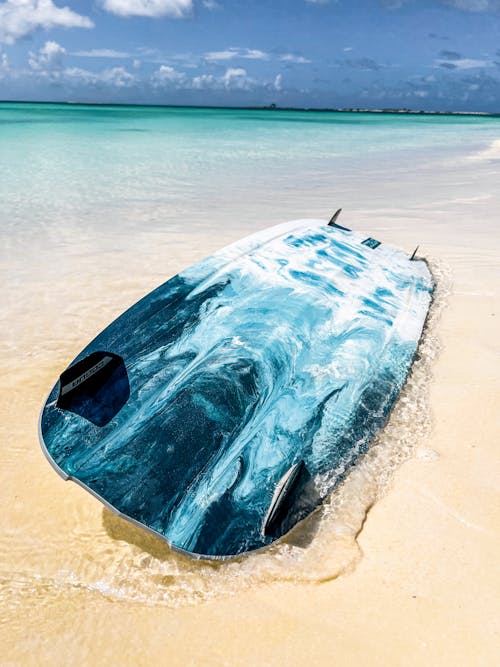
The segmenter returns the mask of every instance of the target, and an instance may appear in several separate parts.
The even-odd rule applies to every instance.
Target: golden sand
[[[498,162],[464,162],[460,167],[463,189],[456,178],[441,179],[439,188],[428,173],[400,186],[435,190],[425,203],[388,209],[353,205],[344,223],[411,251],[417,242],[432,261],[440,292],[421,351],[422,356],[384,432],[325,508],[283,542],[263,554],[224,564],[195,562],[172,553],[166,545],[110,514],[84,490],[57,477],[37,444],[37,419],[44,397],[59,372],[81,347],[122,309],[167,276],[233,238],[210,238],[195,252],[189,245],[165,266],[168,250],[153,250],[145,275],[132,255],[104,253],[106,274],[91,272],[96,261],[90,256],[76,256],[73,276],[53,295],[46,270],[23,285],[22,298],[10,299],[2,363],[1,416],[2,468],[0,472],[2,519],[0,575],[1,665],[131,664],[192,665],[495,665],[500,654],[499,572],[500,481],[498,447],[500,395],[499,386],[499,224]]]

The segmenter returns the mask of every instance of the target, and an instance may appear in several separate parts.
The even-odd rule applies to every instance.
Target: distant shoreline
[[[405,108],[383,108],[379,109],[351,107],[334,108],[294,107],[284,107],[273,104],[260,106],[225,106],[211,105],[207,106],[199,105],[150,104],[124,103],[111,103],[60,101],[5,100],[0,100],[0,104],[53,105],[95,107],[128,107],[161,108],[188,109],[248,110],[257,111],[286,111],[332,113],[348,113],[406,115],[456,116],[500,117],[500,111],[493,113],[481,111],[461,111],[417,110]]]

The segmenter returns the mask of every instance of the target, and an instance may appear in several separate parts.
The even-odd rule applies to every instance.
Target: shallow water
[[[91,160],[90,130],[75,139],[73,121],[41,122],[42,132],[28,119],[25,136],[2,129],[0,167],[5,205],[1,213],[4,294],[0,366],[4,377],[0,417],[2,443],[0,568],[2,620],[7,631],[21,637],[23,630],[21,610],[28,606],[52,609],[45,633],[56,633],[63,620],[54,607],[73,596],[92,613],[98,598],[127,605],[182,606],[276,582],[321,583],[352,571],[363,556],[356,539],[372,506],[388,489],[400,464],[416,453],[431,460],[437,455],[424,447],[433,420],[428,403],[434,362],[439,349],[439,317],[450,289],[450,274],[439,254],[429,262],[438,287],[416,363],[384,431],[323,508],[301,524],[281,542],[260,553],[226,563],[192,561],[171,551],[165,544],[113,515],[80,488],[59,479],[41,454],[36,435],[38,413],[48,390],[61,370],[90,339],[136,299],[184,267],[247,233],[284,220],[306,216],[326,217],[338,205],[345,204],[344,223],[411,250],[418,243],[435,248],[470,274],[470,291],[475,291],[474,266],[496,267],[495,249],[487,247],[487,231],[479,228],[475,237],[465,234],[469,209],[479,216],[496,195],[495,141],[500,133],[499,119],[445,123],[429,121],[429,135],[423,119],[420,148],[415,137],[416,125],[397,117],[407,137],[395,152],[386,150],[392,127],[385,125],[385,139],[373,139],[369,161],[361,147],[373,138],[372,119],[356,124],[360,144],[341,139],[346,160],[329,153],[331,125],[283,120],[283,127],[268,132],[284,133],[268,172],[267,145],[254,157],[253,130],[229,136],[226,148],[238,170],[219,171],[220,162],[214,158],[212,173],[206,166],[206,146],[191,153],[191,170],[175,188],[176,159],[162,172],[164,152],[149,157],[149,147],[136,144],[143,133],[116,132],[121,148],[112,147],[102,180],[98,177],[102,158]],[[144,155],[140,170],[130,175],[128,162],[138,149]],[[119,121],[111,117],[100,131],[110,133]],[[239,143],[250,166],[243,166],[234,142]],[[199,182],[194,176],[198,159],[204,164]],[[177,150],[183,152],[182,138],[176,134]],[[436,147],[435,136],[445,137]]]

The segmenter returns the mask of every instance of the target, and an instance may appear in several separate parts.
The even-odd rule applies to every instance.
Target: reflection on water
[[[57,595],[85,591],[96,591],[109,599],[153,605],[178,606],[240,591],[245,588],[281,581],[315,583],[330,580],[351,570],[362,556],[357,539],[370,508],[390,483],[396,469],[413,454],[419,441],[428,432],[430,419],[428,399],[432,365],[439,349],[436,333],[436,323],[449,292],[449,280],[446,270],[438,262],[430,262],[437,285],[434,300],[414,365],[385,429],[377,436],[370,449],[322,507],[298,525],[284,538],[267,549],[234,560],[221,562],[193,560],[174,551],[162,540],[103,509],[95,499],[75,485],[58,479],[38,451],[34,452],[34,432],[25,415],[39,408],[42,397],[37,382],[32,384],[28,401],[17,399],[12,402],[14,430],[29,443],[29,454],[24,453],[22,467],[15,455],[17,442],[10,440],[11,455],[8,459],[14,483],[21,486],[12,491],[13,503],[9,510],[9,525],[1,543],[8,569],[0,573],[4,601],[11,610],[26,599],[38,598],[45,605]],[[27,513],[30,498],[26,486],[30,484],[36,488],[37,500]],[[26,476],[25,471],[30,464],[37,477]],[[49,381],[51,370],[42,374],[44,383]]]

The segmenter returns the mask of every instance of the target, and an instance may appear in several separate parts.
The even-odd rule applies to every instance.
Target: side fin
[[[419,247],[418,244],[417,246],[413,252],[410,258],[410,262],[411,261],[415,260],[417,251],[418,251]]]
[[[342,226],[337,223],[336,221],[340,215],[340,214],[342,210],[340,207],[333,215],[328,223],[328,226],[336,227],[345,231],[351,231],[350,229]]]
[[[262,525],[262,534],[267,537],[279,538],[286,533],[309,514],[320,504],[322,499],[311,474],[302,460],[290,467],[278,483]]]
[[[303,459],[290,467],[277,484],[272,500],[263,521],[262,528],[262,533],[266,536],[275,536],[277,528],[281,525],[285,516],[286,516],[289,497],[297,485],[302,473],[306,471],[306,468]]]
[[[328,223],[329,226],[333,226],[334,225],[342,210],[340,207],[332,216],[329,222]]]

